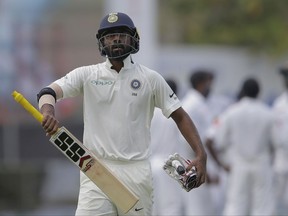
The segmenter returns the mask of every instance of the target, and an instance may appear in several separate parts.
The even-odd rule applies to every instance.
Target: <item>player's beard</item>
[[[112,56],[115,56],[114,60],[121,61],[125,59],[130,53],[131,49],[130,46],[129,46],[122,44],[115,44],[117,45],[112,45],[111,48],[111,52]],[[118,56],[120,57],[117,57]]]
[[[131,52],[131,47],[125,44],[120,43],[118,44],[113,44],[107,47],[106,46],[106,51],[105,51],[109,59],[111,58],[112,59],[118,61],[122,61],[126,58],[128,57]]]

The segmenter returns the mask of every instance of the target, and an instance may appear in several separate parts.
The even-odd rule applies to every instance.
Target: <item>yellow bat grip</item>
[[[31,104],[27,100],[24,96],[16,91],[13,91],[12,96],[14,97],[15,101],[22,105],[35,119],[41,123],[43,119],[43,115]]]

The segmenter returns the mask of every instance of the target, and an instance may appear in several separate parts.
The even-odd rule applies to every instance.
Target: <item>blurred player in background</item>
[[[183,215],[183,201],[181,197],[181,193],[186,193],[180,186],[177,182],[172,179],[168,178],[166,174],[163,169],[163,165],[168,156],[173,154],[178,151],[178,147],[179,143],[177,126],[173,121],[166,118],[163,115],[160,109],[155,109],[153,118],[151,124],[151,149],[152,153],[151,158],[151,163],[153,175],[154,191],[154,196],[153,215],[158,216],[168,216]],[[165,79],[175,94],[177,94],[177,86],[176,82],[172,79]]]
[[[228,98],[227,96],[221,95],[211,95],[208,99],[208,105],[210,109],[213,113],[213,120],[205,134],[204,143],[207,149],[207,153],[209,162],[213,168],[209,169],[209,175],[215,176],[213,177],[219,181],[215,182],[211,186],[213,201],[215,205],[215,215],[222,215],[225,202],[225,196],[227,184],[227,170],[230,170],[223,161],[223,156],[227,154],[228,149],[221,149],[217,148],[217,143],[215,142],[215,138],[219,124],[219,117],[233,102],[232,98]],[[227,158],[224,161],[227,162]]]
[[[273,112],[275,120],[273,131],[273,140],[275,144],[275,156],[274,167],[276,174],[276,189],[277,211],[277,215],[287,215],[288,209],[288,190],[287,192],[288,186],[288,61],[280,69],[280,74],[283,79],[285,88],[284,92],[274,101],[273,106]]]
[[[191,73],[189,81],[190,87],[183,99],[183,107],[187,112],[194,122],[200,135],[202,142],[204,142],[205,134],[210,125],[212,121],[213,116],[207,102],[208,97],[211,91],[214,75],[211,71],[204,69],[199,69]],[[214,179],[210,174],[212,170],[211,169],[209,156],[208,154],[207,165],[207,182],[200,188],[195,189],[192,193],[183,193],[182,198],[185,203],[185,213],[182,215],[213,215],[215,211],[215,208],[211,194],[211,190],[210,186],[213,181],[217,181],[217,179]],[[184,145],[183,144],[179,146],[178,152],[186,158],[194,158],[194,153]],[[185,140],[179,139],[185,142]]]
[[[39,108],[44,117],[41,125],[50,136],[57,131],[59,124],[55,116],[55,102],[61,99],[83,95],[84,121],[84,129],[83,144],[89,149],[112,170],[116,176],[126,184],[140,199],[139,208],[133,209],[126,215],[152,215],[152,195],[153,191],[151,166],[149,161],[150,151],[150,126],[154,108],[159,107],[166,118],[172,118],[195,154],[195,157],[188,168],[196,167],[198,176],[196,186],[198,187],[205,182],[206,174],[206,154],[196,129],[191,119],[181,106],[181,103],[162,76],[158,73],[144,66],[134,62],[131,55],[139,51],[139,36],[133,22],[129,16],[123,13],[110,13],[104,17],[96,35],[101,55],[107,57],[105,62],[94,65],[80,67],[75,69],[43,89],[38,93]],[[122,215],[116,207],[99,188],[84,175],[80,173],[80,190],[76,215]],[[193,207],[193,202],[188,204]]]
[[[212,193],[216,207],[216,214],[219,215],[223,214],[225,204],[227,187],[227,181],[229,174],[230,169],[229,162],[230,162],[229,157],[231,157],[230,153],[231,149],[229,145],[220,146],[222,144],[217,143],[216,139],[217,135],[217,131],[220,126],[220,118],[223,112],[230,106],[234,103],[240,100],[243,96],[243,90],[241,89],[237,94],[235,98],[222,97],[223,100],[218,103],[213,98],[213,103],[209,103],[209,106],[213,109],[214,113],[213,121],[208,130],[205,136],[205,146],[207,147],[207,151],[208,155],[212,158],[215,163],[217,167],[212,171],[217,172],[219,179],[219,183],[212,189]],[[214,105],[216,102],[216,110]]]
[[[273,120],[271,109],[257,98],[260,91],[260,86],[257,80],[253,78],[249,78],[244,81],[240,92],[241,99],[237,102],[229,107],[222,114],[219,119],[219,124],[215,138],[221,148],[230,148],[229,153],[229,167],[225,166],[225,169],[229,171],[226,201],[224,209],[224,215],[273,215],[275,212],[275,201],[273,187],[273,179],[274,175],[272,166],[273,150],[271,132]]]

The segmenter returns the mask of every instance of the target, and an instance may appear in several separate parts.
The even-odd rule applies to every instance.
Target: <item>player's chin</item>
[[[121,48],[115,48],[111,50],[112,55],[110,56],[116,57],[114,58],[121,56],[123,56],[125,54],[125,50]]]

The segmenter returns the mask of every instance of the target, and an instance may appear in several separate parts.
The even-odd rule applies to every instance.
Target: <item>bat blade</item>
[[[139,199],[132,191],[113,174],[111,170],[107,167],[98,159],[68,130],[63,126],[55,133],[51,136],[49,141],[54,144],[57,148],[59,150],[69,159],[92,181],[110,198],[113,203],[125,213],[126,213],[135,206]],[[15,91],[12,94],[12,95],[16,101],[24,107],[37,121],[42,122],[43,117],[41,113],[36,109],[25,99],[23,95]]]
[[[55,134],[51,136],[50,141],[52,143],[67,157],[77,166],[81,169],[81,171],[103,191],[124,213],[127,213],[139,200],[137,196],[129,189],[117,178],[113,175],[112,171],[93,155],[91,153],[75,136],[64,127],[62,126]]]

